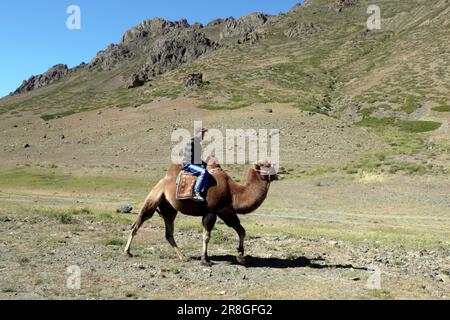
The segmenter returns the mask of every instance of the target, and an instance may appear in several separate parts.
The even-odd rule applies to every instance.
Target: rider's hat
[[[197,135],[201,133],[205,133],[208,132],[208,129],[204,128],[202,128],[198,127],[200,128],[195,128],[195,134]]]

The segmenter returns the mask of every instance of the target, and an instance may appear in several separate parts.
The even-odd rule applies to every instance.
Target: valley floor
[[[425,176],[411,177],[398,175],[375,179],[334,175],[300,179],[287,179],[273,184],[270,195],[263,207],[254,214],[241,217],[249,235],[246,241],[247,267],[236,265],[234,257],[238,237],[223,224],[218,224],[209,248],[213,265],[210,269],[200,265],[201,235],[201,222],[195,218],[179,216],[176,222],[176,238],[181,248],[192,260],[186,263],[179,262],[165,239],[162,219],[156,216],[144,225],[137,237],[133,250],[135,258],[123,257],[122,251],[135,215],[116,214],[114,210],[127,202],[137,209],[147,193],[142,189],[132,189],[126,196],[118,191],[105,193],[101,190],[89,196],[69,193],[64,190],[34,190],[30,187],[10,189],[2,185],[0,215],[0,273],[0,299],[30,298],[35,299],[233,299],[449,299],[450,234],[449,197],[444,188],[449,178]],[[67,289],[67,268],[73,264],[81,268],[81,289],[75,290]]]
[[[210,111],[196,108],[196,101],[187,99],[163,100],[127,109],[110,108],[76,114],[47,122],[32,113],[1,118],[0,211],[0,299],[111,299],[450,299],[450,216],[448,139],[445,135],[393,133],[378,134],[331,117],[302,111],[285,104],[271,104],[274,113],[263,112],[267,105],[254,105],[235,112],[227,110]],[[273,183],[267,200],[255,213],[241,218],[248,235],[246,243],[247,267],[236,265],[234,258],[238,237],[222,223],[213,232],[210,254],[214,264],[211,268],[202,267],[199,260],[201,248],[201,221],[180,215],[176,222],[176,240],[192,261],[180,263],[164,238],[163,222],[157,215],[140,230],[133,248],[134,258],[125,258],[122,253],[134,216],[115,213],[117,208],[129,204],[137,211],[151,188],[165,174],[171,144],[170,133],[176,128],[190,128],[198,117],[208,128],[279,128],[284,179]],[[82,272],[80,290],[67,289],[69,266],[78,266]],[[242,178],[245,166],[224,166],[235,179]]]

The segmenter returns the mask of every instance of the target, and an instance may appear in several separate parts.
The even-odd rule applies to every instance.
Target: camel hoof
[[[133,258],[134,257],[133,254],[132,254],[129,252],[125,252],[124,255],[129,258]]]
[[[242,256],[237,256],[237,263],[241,265],[246,266],[246,261],[244,257]]]
[[[201,265],[207,267],[211,267],[213,264],[212,265],[211,261],[208,261],[203,259],[201,262]]]

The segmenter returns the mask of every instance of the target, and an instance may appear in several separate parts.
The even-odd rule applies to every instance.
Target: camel
[[[246,233],[240,222],[238,214],[249,214],[259,208],[267,196],[271,182],[278,179],[273,164],[266,161],[253,164],[247,171],[245,185],[238,184],[215,162],[208,164],[208,169],[212,172],[206,196],[206,202],[195,202],[191,200],[176,200],[176,182],[178,175],[182,169],[180,165],[172,164],[168,168],[166,176],[155,186],[148,196],[136,221],[132,226],[130,235],[125,250],[125,254],[130,257],[134,256],[130,252],[131,243],[144,222],[152,218],[156,210],[164,220],[167,240],[176,252],[181,261],[185,262],[189,261],[176,244],[174,237],[174,222],[178,212],[189,216],[202,217],[203,229],[203,247],[201,259],[202,265],[208,266],[212,265],[208,256],[208,244],[218,216],[226,225],[236,231],[239,237],[239,243],[237,259],[238,264],[245,265],[244,250],[244,241]]]

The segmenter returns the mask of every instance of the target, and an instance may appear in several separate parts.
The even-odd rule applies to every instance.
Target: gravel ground
[[[414,298],[449,299],[450,258],[448,248],[444,246],[429,250],[407,250],[399,246],[378,246],[368,243],[353,243],[322,238],[306,238],[263,234],[251,235],[247,243],[247,267],[237,265],[233,256],[237,241],[234,237],[213,237],[210,253],[214,266],[207,268],[200,265],[201,233],[194,228],[177,232],[176,237],[180,245],[192,260],[186,263],[179,262],[163,238],[164,231],[160,221],[145,226],[138,236],[134,249],[135,257],[130,259],[122,255],[123,243],[107,242],[108,239],[125,239],[128,232],[126,222],[98,221],[77,217],[75,222],[64,224],[47,217],[19,213],[2,215],[0,226],[0,271],[2,275],[0,282],[0,299],[111,299],[309,299],[401,299]],[[67,266],[78,265],[81,270],[81,290],[68,290],[66,284],[68,277]],[[221,234],[226,228],[219,224],[217,233]],[[380,283],[376,282],[379,269]]]

